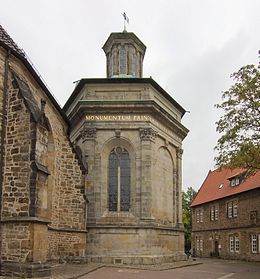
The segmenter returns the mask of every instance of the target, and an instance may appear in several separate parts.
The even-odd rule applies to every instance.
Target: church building
[[[146,47],[134,33],[125,32],[119,33],[112,33],[104,44],[103,49],[106,55],[107,78],[81,79],[63,109],[67,115],[71,124],[70,137],[72,143],[80,149],[88,167],[86,195],[89,201],[87,219],[87,257],[93,261],[110,263],[117,262],[123,263],[150,264],[168,261],[185,259],[183,248],[184,237],[183,233],[181,196],[182,190],[182,142],[188,131],[181,123],[185,110],[158,84],[151,78],[143,78],[143,63]]]
[[[0,274],[21,274],[28,277],[50,275],[52,263],[59,261],[135,264],[155,264],[186,259],[184,248],[184,231],[182,221],[182,142],[189,131],[180,122],[186,110],[179,104],[157,83],[151,78],[143,78],[143,63],[146,47],[134,33],[128,32],[112,33],[103,46],[106,57],[107,78],[81,79],[63,108],[59,106],[22,49],[18,47],[4,29],[0,25],[0,185]]]

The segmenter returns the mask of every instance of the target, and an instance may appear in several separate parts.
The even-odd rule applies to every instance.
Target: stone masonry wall
[[[81,166],[68,138],[67,131],[67,124],[53,104],[20,61],[11,56],[8,80],[8,112],[6,133],[4,178],[1,215],[2,221],[1,226],[3,233],[1,237],[4,243],[1,252],[2,261],[27,262],[43,262],[47,260],[47,252],[49,260],[61,256],[84,256],[86,233],[86,201],[84,197],[84,177]],[[40,111],[42,98],[45,102],[44,114],[50,125],[49,132],[33,119],[31,113],[19,91],[12,83],[13,78],[11,70],[15,72],[27,85]],[[0,82],[3,77],[3,59],[4,53],[0,52]],[[32,206],[32,195],[35,195],[35,213],[31,210]],[[42,167],[35,167],[34,161],[38,161]],[[69,234],[65,231],[74,228]],[[0,115],[2,100],[0,97]],[[52,233],[56,229],[60,233]],[[0,83],[0,90],[2,90],[2,83]],[[33,171],[35,175],[32,182]],[[36,219],[39,224],[34,223]],[[50,172],[45,173],[45,169]],[[18,220],[23,219],[22,223]],[[73,245],[73,253],[71,250]]]
[[[24,262],[29,260],[32,258],[31,251],[32,241],[30,232],[29,227],[27,223],[18,223],[14,224],[10,223],[8,223],[3,226],[2,225],[3,231],[2,254],[2,259],[3,261],[14,262]]]
[[[83,231],[81,234],[76,234],[72,232],[62,232],[54,231],[50,230],[48,236],[49,249],[48,250],[48,259],[51,260],[59,260],[61,259],[67,261],[72,261],[76,262],[78,260],[82,261],[83,258],[83,261],[85,256],[86,240],[86,235]]]
[[[29,216],[29,193],[30,171],[30,153],[31,141],[30,143],[31,130],[30,115],[22,99],[18,94],[18,90],[9,90],[8,107],[7,125],[5,151],[5,166],[3,186],[2,209],[2,217],[6,217]]]
[[[3,105],[3,99],[4,93],[3,95],[4,87],[4,81],[5,63],[5,53],[0,47],[0,138],[2,134],[2,129]],[[2,147],[0,147],[1,148],[0,150],[2,151]]]
[[[1,47],[0,50],[0,157],[1,159],[2,158],[2,154],[3,148],[1,141],[2,137],[2,133],[3,115],[3,109],[4,109],[3,105],[4,99],[3,100],[4,94],[4,85],[5,59],[4,52]],[[0,249],[1,251],[2,243],[2,226],[0,226]],[[1,207],[1,190],[0,191],[0,209]],[[0,265],[1,263],[1,256],[0,258]],[[1,218],[1,213],[0,215],[0,220]],[[1,185],[0,184],[0,189],[1,189]],[[0,175],[1,177],[1,173]],[[1,180],[0,182],[1,184]]]
[[[246,192],[240,194],[202,205],[194,207],[192,211],[192,244],[195,249],[198,256],[209,257],[214,252],[216,241],[219,246],[219,251],[220,257],[225,258],[252,260],[260,260],[260,246],[258,249],[259,253],[253,254],[251,251],[251,235],[253,234],[260,235],[260,214],[259,210],[260,206],[260,188]],[[237,236],[239,239],[239,252],[230,252],[229,247],[229,236]],[[228,203],[234,201],[237,205],[237,217],[228,218],[227,207],[228,209]],[[219,214],[218,220],[211,221],[210,214],[210,208],[213,206],[218,206]],[[199,210],[203,211],[203,221],[198,223],[197,222],[196,214]],[[197,239],[201,239],[203,242],[202,252],[198,250],[196,244]]]

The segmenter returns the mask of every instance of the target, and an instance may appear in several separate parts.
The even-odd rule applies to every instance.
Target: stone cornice
[[[70,117],[71,125],[74,126],[74,116],[75,118],[75,123],[78,123],[79,119],[78,120],[78,115],[82,115],[84,118],[85,112],[92,113],[96,113],[97,111],[100,113],[115,113],[118,111],[122,112],[122,109],[126,113],[133,113],[133,109],[137,113],[143,112],[145,113],[149,113],[153,115],[159,115],[162,119],[162,123],[168,124],[168,129],[170,129],[179,136],[183,139],[185,138],[189,131],[184,125],[173,116],[162,108],[162,107],[153,100],[136,100],[126,101],[128,100],[120,101],[91,101],[81,100],[77,102],[77,103],[72,112]]]
[[[157,224],[141,224],[143,225],[137,224],[130,225],[128,224],[125,225],[121,223],[119,224],[110,225],[104,224],[88,224],[87,227],[89,229],[114,229],[112,228],[121,229],[148,229],[165,230],[170,231],[183,232],[184,230],[183,226],[177,226],[171,227],[163,225]]]
[[[225,228],[214,228],[204,229],[192,230],[192,233],[203,232],[207,232],[212,231],[216,232],[220,231],[233,230],[250,229],[260,228],[260,224],[256,224],[258,225],[246,225],[242,226],[244,225],[238,226],[232,226]]]
[[[18,216],[16,217],[2,217],[2,220],[1,218],[0,223],[2,223],[23,222],[39,223],[43,223],[46,224],[51,223],[51,221],[45,218],[38,217],[22,216]]]
[[[80,93],[83,88],[86,84],[138,84],[148,84],[152,86],[155,89],[164,97],[173,104],[175,108],[177,108],[180,112],[182,116],[185,114],[186,110],[167,93],[156,81],[151,78],[99,78],[92,78],[88,79],[81,79],[80,81],[77,85],[73,92],[64,106],[63,109],[67,114],[69,110],[74,101]]]
[[[72,228],[60,228],[48,226],[48,230],[56,231],[61,232],[66,232],[81,233],[86,233],[89,231],[87,230],[83,230]]]

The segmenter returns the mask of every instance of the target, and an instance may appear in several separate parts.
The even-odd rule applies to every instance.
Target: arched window
[[[121,46],[121,48],[119,52],[119,74],[127,74],[127,53],[125,47],[126,46]]]
[[[127,150],[121,147],[116,147],[110,152],[109,159],[109,163],[108,184],[109,202],[108,207],[109,205],[109,211],[129,211],[130,205],[130,163],[129,154]]]

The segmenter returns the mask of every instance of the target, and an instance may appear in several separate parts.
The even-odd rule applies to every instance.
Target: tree
[[[191,247],[191,240],[192,220],[192,214],[190,206],[197,193],[192,187],[189,187],[186,192],[182,192],[182,196],[183,214],[183,220],[185,236],[185,251],[189,251]]]
[[[217,125],[216,129],[221,135],[215,148],[218,152],[218,155],[215,159],[218,167],[226,166],[232,169],[239,167],[246,168],[248,175],[255,173],[256,171],[260,169],[260,66],[248,65],[243,67],[237,72],[233,73],[231,76],[235,82],[228,90],[223,93],[222,97],[223,101],[221,104],[217,104],[216,107],[224,110],[224,114],[216,124]]]

